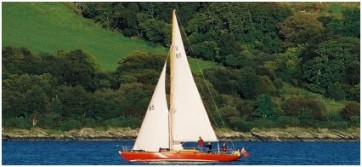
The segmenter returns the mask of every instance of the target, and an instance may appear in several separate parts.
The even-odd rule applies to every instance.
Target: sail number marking
[[[155,109],[154,105],[150,105],[152,106],[149,106],[149,109],[150,111]]]
[[[176,58],[178,59],[182,57],[182,55],[179,51],[179,53],[176,52]],[[176,51],[180,50],[179,49],[179,46],[174,46]]]
[[[181,56],[181,53],[176,53],[176,58],[181,58],[182,54]]]

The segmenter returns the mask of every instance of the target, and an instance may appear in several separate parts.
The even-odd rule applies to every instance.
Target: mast
[[[175,54],[174,44],[175,38],[174,32],[175,30],[175,21],[177,21],[175,17],[175,14],[176,10],[173,10],[172,15],[172,23],[171,38],[170,57],[170,96],[170,100],[169,119],[169,143],[170,147],[169,147],[172,151],[174,142],[173,137],[173,121],[174,105],[173,107],[174,101],[174,85],[172,84],[173,82],[175,70],[174,69],[175,59],[173,55]]]

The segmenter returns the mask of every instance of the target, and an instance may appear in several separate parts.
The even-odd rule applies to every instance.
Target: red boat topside
[[[127,151],[119,151],[120,156],[127,160],[131,162],[143,162],[164,161],[187,162],[220,162],[235,161],[240,159],[240,153],[236,151],[231,154],[221,153],[208,153],[200,152],[197,150],[183,150],[179,151],[171,151],[153,152],[149,152]]]

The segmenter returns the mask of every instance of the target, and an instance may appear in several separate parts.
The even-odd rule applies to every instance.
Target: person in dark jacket
[[[208,153],[211,153],[212,151],[212,144],[209,142],[207,146],[208,150]]]

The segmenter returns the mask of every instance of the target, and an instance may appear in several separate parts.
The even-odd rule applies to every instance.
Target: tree
[[[258,93],[258,85],[260,78],[256,75],[254,71],[250,69],[246,69],[238,73],[236,73],[238,86],[236,90],[240,97],[246,98],[249,99],[254,99],[257,97]]]
[[[58,97],[60,101],[62,106],[60,115],[65,118],[70,118],[79,119],[83,117],[86,110],[85,106],[87,105],[87,100],[88,94],[82,86],[78,85],[74,87],[64,86],[65,85],[58,87]]]
[[[153,89],[151,91],[151,88],[146,85],[139,83],[129,83],[121,85],[120,90],[121,91],[125,94],[125,99],[123,103],[121,103],[121,105],[123,116],[128,118],[131,117],[135,117],[141,119],[143,118],[148,104],[152,95]]]
[[[292,16],[289,17],[282,22],[278,24],[280,36],[284,39],[284,45],[286,48],[289,47],[294,47],[298,45],[307,43],[312,41],[321,36],[323,32],[323,25],[319,22],[315,16],[307,14],[299,13],[297,13]]]
[[[90,91],[94,91],[95,90],[95,86],[94,82],[97,82],[95,76],[96,73],[99,69],[98,64],[97,66],[95,58],[86,53],[81,50],[75,50],[67,53],[61,52],[57,53],[59,54],[57,55],[61,57],[61,60],[58,66],[59,71],[55,71],[53,74],[57,76],[58,80],[61,84],[65,83],[70,85],[71,86],[82,85],[86,90]]]
[[[268,76],[261,76],[260,78],[259,76],[259,81],[257,85],[257,92],[258,96],[260,94],[264,94],[273,95],[277,92],[276,88],[273,83]]]
[[[202,59],[203,58],[207,60],[211,60],[214,61],[218,59],[219,59],[219,49],[216,42],[212,41],[203,41],[203,42],[196,44],[192,46],[195,55],[199,55]]]
[[[43,70],[40,65],[41,65],[41,59],[37,56],[33,54],[26,48],[15,48],[8,46],[3,49],[2,54],[3,69],[5,68],[7,72],[11,73],[12,74],[20,74],[18,75],[25,74],[25,73],[38,75],[41,74],[42,70]]]
[[[28,114],[29,113],[31,121],[33,126],[37,125],[43,118],[44,115],[50,111],[50,104],[48,96],[45,94],[42,88],[36,85],[32,87],[25,93],[25,98],[27,99],[25,104],[25,110]]]
[[[359,8],[355,9],[346,9],[342,11],[343,18],[341,19],[335,18],[331,18],[330,21],[326,22],[326,33],[329,35],[335,35],[351,37],[355,37],[359,38],[360,36],[360,10]]]
[[[275,116],[275,107],[271,96],[269,95],[261,94],[263,95],[259,96],[256,104],[256,108],[253,114],[254,116],[264,118],[271,117]]]
[[[147,19],[139,25],[141,29],[142,29],[141,34],[144,34],[144,37],[145,39],[154,43],[160,43],[164,45],[165,46],[169,46],[170,44],[170,28],[169,24],[165,23],[165,22],[153,19]]]
[[[287,49],[284,53],[281,53],[276,56],[275,60],[269,61],[267,61],[263,66],[267,68],[277,72],[281,77],[284,81],[286,81],[291,82],[295,77],[298,68],[299,68],[301,60],[301,52],[304,48],[300,46],[298,47],[291,47]]]
[[[360,114],[360,104],[355,102],[349,102],[351,103],[347,103],[345,107],[342,109],[341,113],[340,113],[343,118],[343,119],[347,120],[351,120],[353,118],[351,117],[358,116],[359,118]]]
[[[151,85],[156,85],[157,82],[161,71],[163,66],[165,62],[165,57],[161,55],[156,55],[148,53],[140,52],[135,52],[128,56],[124,59],[117,63],[119,64],[117,68],[114,73],[115,76],[119,86],[120,84],[136,82],[143,83],[147,83]]]
[[[359,62],[359,39],[355,38],[347,37],[339,37],[341,38],[332,39],[319,44],[315,51],[316,55],[310,60],[306,61],[303,65],[303,73],[302,77],[306,84],[307,88],[312,91],[324,94],[327,88],[332,85],[337,83],[346,84],[350,81],[356,79],[350,75],[347,75],[347,71],[353,69],[357,68],[353,65],[357,62]],[[353,73],[358,74],[359,72],[355,70],[352,70]]]
[[[322,114],[326,109],[324,103],[314,99],[298,97],[292,97],[283,102],[282,107],[282,109],[285,115],[293,118],[297,118],[303,122],[309,119],[317,120],[321,120],[322,118]],[[309,121],[303,123],[306,123],[309,125],[310,122]]]

